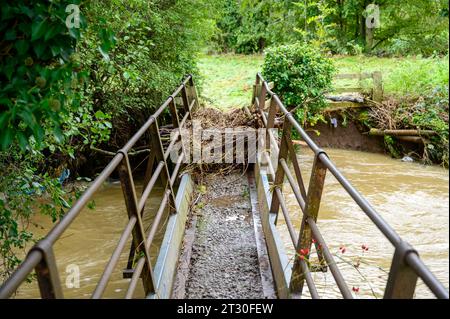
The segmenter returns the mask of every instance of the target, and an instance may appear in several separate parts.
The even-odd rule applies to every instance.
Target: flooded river
[[[98,191],[94,197],[95,209],[85,208],[54,246],[56,259],[65,298],[90,298],[117,243],[127,223],[128,219],[120,183],[104,184],[102,189]],[[128,289],[129,279],[122,279],[122,271],[126,266],[131,243],[130,237],[119,262],[104,293],[103,298],[124,298]],[[149,227],[156,211],[159,207],[163,191],[162,187],[155,187],[151,196],[147,201],[144,216],[144,226],[148,233]],[[39,298],[39,293],[36,281],[30,284],[23,284],[15,298]],[[67,288],[66,281],[72,273],[73,266],[78,266],[80,273],[80,281],[79,288]],[[151,251],[154,265],[164,230],[163,218],[161,222],[163,228],[156,236]],[[36,222],[44,227],[39,230],[33,230],[36,234],[43,235],[50,229],[51,223],[48,218],[40,217]],[[142,285],[138,285],[136,290],[135,297],[140,298],[144,297]],[[137,194],[142,193],[142,186],[137,186]]]
[[[328,149],[327,152],[332,160],[346,177],[400,235],[417,249],[425,263],[448,289],[449,277],[449,171],[436,166],[426,166],[416,163],[405,163],[380,154]],[[372,223],[347,194],[332,175],[328,172],[318,220],[318,225],[337,262],[342,270],[343,275],[349,284],[350,290],[354,287],[359,290],[355,297],[364,298],[382,298],[393,253],[393,247],[377,228]],[[318,285],[319,295],[323,298],[337,298],[341,295],[333,280],[331,273],[312,273]],[[301,228],[301,218],[296,199],[287,184],[284,189],[287,194],[288,208],[297,231]],[[299,153],[300,165],[307,185],[313,160],[312,152],[302,148]],[[283,220],[280,220],[279,226],[287,251],[292,259],[293,253],[291,241]],[[421,298],[433,297],[425,285],[419,280],[416,297]],[[366,245],[369,249],[363,253],[362,245]],[[360,259],[360,264],[358,268],[353,267]],[[345,247],[344,255],[340,251],[340,247]]]
[[[327,151],[331,158],[355,187],[359,190],[400,235],[416,247],[425,262],[442,282],[448,287],[449,279],[449,220],[448,216],[449,200],[449,171],[435,166],[425,166],[415,163],[404,163],[383,155],[331,149]],[[336,258],[350,287],[360,288],[357,297],[362,298],[382,297],[394,248],[389,243],[339,185],[332,175],[328,173],[321,207],[318,224],[332,252],[336,254]],[[86,209],[57,243],[55,247],[55,252],[66,298],[88,298],[92,293],[114,248],[127,221],[120,184],[109,184],[99,191],[95,197],[96,209],[92,210]],[[129,281],[122,279],[122,270],[127,263],[128,245],[104,295],[109,298],[124,298]],[[321,297],[327,298],[341,297],[329,271],[328,273],[313,273]],[[65,288],[66,270],[69,265],[77,265],[80,270],[80,288]],[[306,149],[301,149],[299,157],[306,185],[308,183],[313,157]],[[300,230],[301,216],[293,194],[289,193],[289,188],[285,187],[289,207],[296,229]],[[36,283],[23,285],[18,293],[17,298],[38,297]],[[292,256],[292,248],[287,230],[280,219],[279,226],[287,251]],[[147,212],[156,210],[160,203],[161,188],[147,203]],[[415,297],[422,298],[431,297],[430,291],[420,281]],[[47,229],[51,223],[46,219],[36,220]],[[367,245],[369,250],[362,253],[361,245]],[[360,265],[358,269],[352,266],[360,258]],[[343,255],[339,250],[342,245],[347,249]],[[143,293],[141,289],[134,297],[142,297]],[[157,253],[159,247],[153,247],[153,256]],[[147,226],[153,216],[147,216]],[[45,230],[39,230],[40,234],[44,234]]]

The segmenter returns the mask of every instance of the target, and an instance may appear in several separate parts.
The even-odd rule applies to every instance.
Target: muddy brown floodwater
[[[106,184],[94,195],[95,209],[85,208],[54,246],[56,260],[65,298],[90,298],[112,253],[115,248],[128,220],[121,188],[119,183]],[[129,279],[122,279],[122,271],[126,266],[131,242],[130,238],[112,275],[111,279],[103,296],[105,298],[124,298],[128,289]],[[162,187],[156,186],[146,203],[144,214],[144,226],[148,234],[148,228],[161,201],[163,191]],[[19,289],[16,298],[39,298],[39,293],[36,281],[30,284],[23,284]],[[66,281],[69,277],[73,265],[79,267],[80,273],[80,281],[79,288],[67,288]],[[34,221],[44,228],[32,230],[38,235],[43,236],[53,226],[47,218],[41,216]],[[158,233],[151,248],[152,261],[154,266],[162,238],[165,224]],[[135,297],[145,297],[141,284],[136,290]],[[142,191],[142,186],[137,184],[136,188],[138,196]]]
[[[328,155],[346,177],[400,235],[417,249],[425,263],[437,277],[448,289],[449,283],[449,171],[438,166],[425,166],[418,163],[407,163],[379,154],[332,149],[327,149]],[[328,172],[326,180],[318,221],[318,225],[337,262],[350,288],[360,288],[355,297],[360,298],[382,298],[388,275],[390,264],[394,251],[392,246],[353,201],[332,175]],[[330,272],[325,273],[317,272],[312,274],[316,281],[319,294],[322,298],[341,298]],[[288,207],[296,229],[300,229],[302,215],[298,208],[296,200],[286,183],[284,189],[287,194]],[[314,155],[303,147],[298,156],[306,185],[308,184]],[[293,259],[293,250],[288,231],[280,218],[279,228],[288,254]],[[415,298],[428,298],[433,296],[426,286],[419,280]],[[358,259],[362,259],[358,270],[351,264],[356,264]],[[338,249],[344,245],[347,249],[343,255]],[[361,245],[367,245],[369,250],[362,253]]]
[[[448,216],[449,200],[449,171],[435,166],[425,166],[415,163],[404,163],[379,154],[329,149],[328,154],[354,186],[359,190],[400,235],[416,247],[424,261],[448,289],[449,277],[449,220]],[[344,275],[350,286],[359,288],[358,298],[382,297],[394,248],[389,243],[339,185],[332,175],[328,173],[321,207],[318,224],[329,246],[342,260],[337,258]],[[120,185],[109,184],[99,191],[95,198],[96,210],[85,209],[54,247],[66,299],[67,298],[88,298],[92,293],[114,248],[127,221]],[[124,298],[129,281],[122,279],[122,269],[126,264],[128,249],[125,250],[104,295],[108,298]],[[340,296],[330,273],[312,273],[318,285],[319,294],[324,298],[336,298]],[[80,267],[80,288],[65,288],[66,267],[72,264]],[[301,149],[299,157],[306,184],[308,183],[313,157],[306,149]],[[297,230],[300,228],[301,216],[292,193],[285,187],[290,212]],[[16,298],[35,298],[39,296],[35,283],[22,285]],[[146,212],[154,212],[160,204],[161,188],[147,201]],[[280,217],[279,226],[287,251],[292,257],[293,253],[290,245],[289,236]],[[362,254],[361,244],[368,245],[369,250],[363,254],[359,274],[351,264]],[[433,296],[420,281],[415,297],[424,298]],[[51,225],[47,219],[41,218],[38,222],[45,227],[38,233],[44,235]],[[343,254],[339,253],[340,245],[345,245],[347,251]],[[142,297],[144,292],[138,291],[134,297]],[[151,251],[155,257],[158,250],[157,246]],[[151,214],[147,215],[147,224],[152,218]],[[163,235],[160,231],[159,242]]]

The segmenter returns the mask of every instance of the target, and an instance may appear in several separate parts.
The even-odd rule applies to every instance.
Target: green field
[[[386,95],[404,96],[409,95],[425,95],[439,85],[448,85],[449,71],[448,57],[429,59],[411,57],[405,58],[385,58],[358,56],[335,56],[333,58],[338,73],[372,72],[378,70],[383,73],[383,82]],[[202,55],[199,60],[200,73],[203,77],[201,94],[207,104],[222,109],[228,109],[242,106],[250,102],[252,91],[252,86],[255,80],[256,73],[261,70],[264,59],[262,55],[238,55],[228,54],[226,55]]]

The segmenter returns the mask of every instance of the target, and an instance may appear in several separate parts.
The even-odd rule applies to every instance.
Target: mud
[[[330,114],[331,117],[337,119],[337,127],[331,126],[329,119],[327,123],[319,123],[314,126],[307,129],[310,136],[321,148],[334,148],[352,150],[379,153],[386,153],[383,138],[378,136],[370,136],[364,132],[364,129],[359,125],[350,119],[344,120],[341,114],[337,113]],[[313,130],[318,131],[319,135],[316,134]]]

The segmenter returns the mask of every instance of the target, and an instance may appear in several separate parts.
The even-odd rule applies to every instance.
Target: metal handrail
[[[41,298],[63,298],[63,295],[55,259],[53,255],[53,246],[79,215],[82,210],[106,180],[114,171],[118,170],[129,220],[91,298],[101,298],[130,234],[133,238],[133,245],[140,254],[135,269],[127,294],[127,298],[131,298],[136,288],[137,281],[141,276],[146,294],[155,293],[155,288],[149,250],[153,238],[161,220],[161,211],[168,207],[175,211],[175,200],[172,188],[178,176],[182,161],[178,161],[171,175],[169,173],[166,154],[170,154],[174,146],[172,142],[165,151],[162,146],[157,119],[166,109],[170,111],[174,129],[181,129],[188,118],[191,118],[192,108],[198,105],[198,98],[192,75],[188,75],[174,92],[155,112],[117,153],[72,207],[64,216],[49,232],[46,236],[32,247],[23,261],[13,273],[0,287],[0,299],[10,298],[35,269],[37,276]],[[128,157],[128,153],[133,147],[150,129],[151,150],[148,162],[144,189],[140,199],[138,200],[135,191],[134,182]],[[149,235],[145,234],[142,221],[142,215],[145,203],[153,187],[158,179],[162,181],[165,186],[165,190],[161,205]],[[181,124],[179,120],[175,98],[181,94],[184,114]],[[158,164],[153,174],[152,173],[155,159]],[[179,132],[175,139],[182,138]],[[182,149],[181,159],[185,155]]]
[[[295,252],[312,246],[312,237],[321,245],[323,249],[318,249],[319,259],[325,259],[344,298],[352,298],[351,293],[346,289],[345,282],[334,261],[316,224],[325,178],[326,170],[331,173],[353,200],[370,219],[395,248],[395,252],[392,262],[384,298],[413,298],[418,276],[424,282],[437,298],[448,299],[450,295],[443,285],[426,266],[420,258],[416,250],[401,238],[396,232],[342,174],[328,156],[310,137],[303,129],[292,114],[284,105],[278,96],[271,89],[260,73],[257,73],[252,101],[258,112],[267,131],[268,148],[273,147],[278,155],[277,167],[273,168],[268,156],[269,172],[274,182],[274,189],[270,211],[272,213],[278,214],[280,205],[284,215],[286,215],[281,187],[286,175],[293,190],[299,206],[303,212],[303,221],[299,236],[291,234],[292,238],[299,238],[298,243],[294,244]],[[293,128],[313,152],[315,157],[308,192],[306,196],[298,190],[304,185],[301,176],[297,176],[297,186],[294,178],[286,165],[289,155],[293,158],[293,145],[290,135]],[[290,289],[292,294],[301,294],[305,277],[303,270],[304,260],[296,257],[291,279]],[[278,146],[272,131],[275,115],[280,111],[285,118],[280,146]],[[265,114],[266,99],[267,95],[270,101],[269,114]],[[293,162],[296,173],[300,173],[300,168],[297,162]],[[288,215],[286,221],[288,226],[292,224]]]

